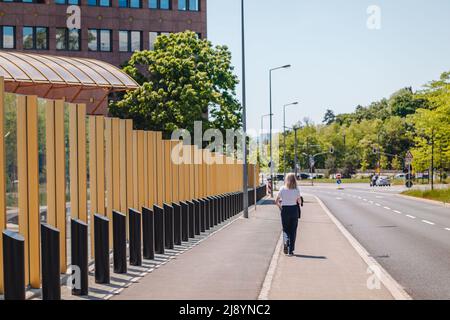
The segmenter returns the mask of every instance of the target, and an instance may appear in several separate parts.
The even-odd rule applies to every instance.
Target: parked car
[[[376,182],[376,186],[380,187],[381,186],[389,186],[389,187],[391,186],[391,182],[389,178],[390,177],[385,176],[382,176],[378,177],[378,178]]]
[[[394,178],[395,179],[399,179],[397,180],[404,179],[406,178],[406,174],[402,173],[398,174],[396,174]]]

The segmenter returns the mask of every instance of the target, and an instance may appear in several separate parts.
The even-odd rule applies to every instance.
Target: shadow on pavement
[[[328,258],[324,256],[319,256],[303,255],[295,254],[294,257],[305,259],[310,259],[325,260]]]

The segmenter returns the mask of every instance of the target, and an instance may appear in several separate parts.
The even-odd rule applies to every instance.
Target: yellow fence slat
[[[139,188],[138,167],[138,132],[134,130],[133,129],[132,140],[132,147],[133,153],[132,151],[133,159],[133,182],[134,180],[133,187],[133,208],[137,210],[139,206]]]
[[[105,118],[102,116],[95,116],[96,130],[96,159],[97,159],[96,163],[97,171],[96,169],[97,177],[97,213],[102,215],[106,215],[105,207],[106,209],[105,200]]]
[[[165,195],[164,172],[163,173],[164,167],[164,155],[163,148],[162,133],[157,131],[156,135],[157,165],[157,202],[158,206],[162,206],[165,199]]]
[[[144,131],[140,130],[137,133],[137,176],[138,196],[138,200],[136,210],[141,211],[143,206],[145,206],[144,183]]]
[[[172,202],[173,197],[172,182],[172,169],[170,153],[171,153],[171,141],[169,141],[165,140],[164,142],[163,140],[164,160],[164,184],[165,194],[164,203],[169,204],[173,203]]]
[[[119,137],[119,141],[120,163],[120,176],[119,180],[120,186],[120,211],[124,213],[127,209],[127,166],[126,133],[126,120],[120,120]]]
[[[77,143],[78,149],[78,198],[79,202],[78,206],[79,212],[79,218],[86,223],[88,222],[87,203],[87,163],[86,142],[87,138],[86,125],[86,104],[77,104],[77,113],[78,145]]]
[[[149,207],[149,197],[150,199],[149,190],[149,153],[148,155],[149,140],[148,142],[149,137],[148,132],[144,131],[143,134],[143,168],[144,190],[144,202],[141,208],[144,207]]]
[[[90,203],[90,209],[91,217],[98,212],[97,187],[97,164],[96,127],[96,120],[95,116],[89,116],[89,169]]]
[[[112,147],[113,157],[112,155],[113,161],[113,210],[120,210],[120,149],[119,145],[120,123],[118,118],[112,118]],[[112,235],[112,214],[110,218],[110,222],[111,229],[110,235]]]
[[[148,141],[148,151],[147,149],[148,155],[147,157],[148,161],[148,186],[149,200],[147,206],[151,209],[155,203],[156,205],[157,199],[157,190],[156,158],[156,132],[147,132],[148,138],[147,143]]]
[[[126,157],[127,165],[126,169],[127,173],[126,172],[127,182],[127,205],[126,212],[121,213],[128,215],[128,208],[132,208],[134,203],[134,199],[133,166],[133,120],[125,120],[126,122]]]

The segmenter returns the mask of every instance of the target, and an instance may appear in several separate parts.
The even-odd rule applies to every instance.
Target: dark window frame
[[[157,2],[157,7],[155,8],[151,8],[150,5],[150,0],[148,0],[148,8],[151,10],[172,10],[173,8],[173,0],[168,0],[169,2],[169,7],[168,9],[164,8],[161,7],[161,1],[163,0],[156,0]]]
[[[108,0],[109,2],[109,4],[107,5],[101,5],[101,0],[94,0],[95,2],[95,4],[89,4],[86,0],[86,6],[91,7],[97,7],[108,8],[112,7],[112,1],[114,0]]]
[[[1,25],[0,28],[0,49],[2,49],[11,50],[16,49],[17,40],[16,33],[16,26],[6,25]],[[4,28],[6,27],[12,27],[13,29],[13,48],[4,48]]]
[[[82,34],[81,29],[73,29],[71,30],[67,28],[61,27],[59,29],[59,27],[55,29],[57,30],[60,29],[60,30],[64,29],[65,31],[65,39],[64,44],[65,48],[63,49],[57,49],[56,46],[56,31],[55,34],[55,47],[57,51],[64,51],[77,52],[82,51],[82,47],[81,49],[82,43]],[[69,32],[73,30],[78,30],[78,49],[74,50],[69,48]]]
[[[201,0],[198,0],[198,10],[190,10],[190,1],[192,0],[185,0],[186,2],[186,10],[183,10],[178,7],[178,11],[187,12],[201,12],[202,8],[201,7]]]
[[[106,29],[90,28],[89,30],[88,28],[88,33],[91,31],[96,31],[97,35],[96,34],[97,49],[95,50],[90,49],[89,46],[89,38],[88,41],[88,51],[91,52],[113,52],[113,31],[110,29]],[[102,50],[101,47],[101,31],[107,31],[109,32],[110,42],[109,50]]]
[[[49,35],[50,37],[49,31],[49,27],[43,26],[23,26],[22,31],[22,35],[23,37],[23,29],[26,28],[32,28],[32,32],[33,42],[32,48],[25,48],[23,47],[23,50],[29,50],[44,51],[48,51],[50,46],[50,42]],[[38,28],[41,28],[46,29],[46,42],[47,46],[45,49],[41,49],[37,48],[37,32],[36,32]],[[23,38],[22,36],[22,45],[23,45]]]
[[[142,51],[143,49],[143,31],[137,30],[118,30],[119,34],[121,32],[127,32],[127,51],[121,51],[120,48],[120,39],[119,42],[119,52],[124,53],[132,53],[136,51],[132,51],[131,46],[132,45],[132,41],[131,36],[132,32],[139,32],[140,34],[140,46],[139,51]]]
[[[142,9],[143,7],[143,0],[139,0],[139,7],[132,7],[131,4],[131,0],[125,0],[126,2],[126,6],[124,7],[125,6],[120,6],[119,0],[118,3],[118,7],[121,8],[138,9]]]

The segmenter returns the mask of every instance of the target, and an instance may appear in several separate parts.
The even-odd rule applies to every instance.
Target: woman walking
[[[300,192],[297,186],[295,174],[291,173],[285,177],[285,184],[279,191],[276,201],[277,206],[281,209],[281,215],[284,239],[284,253],[293,256],[294,254],[297,231],[301,198]]]

